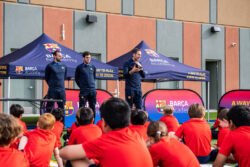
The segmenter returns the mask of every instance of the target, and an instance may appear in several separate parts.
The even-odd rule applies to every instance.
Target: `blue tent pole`
[[[210,98],[209,100],[210,95],[209,97],[210,93],[209,90],[210,92],[210,82],[207,82],[207,86],[208,84],[207,89],[207,109],[208,107],[207,115],[207,119],[209,123],[209,102]]]
[[[117,81],[117,96],[119,99],[119,78]]]
[[[10,75],[8,78],[8,90],[7,97],[9,100],[10,96]],[[9,101],[7,101],[7,114],[9,114]]]

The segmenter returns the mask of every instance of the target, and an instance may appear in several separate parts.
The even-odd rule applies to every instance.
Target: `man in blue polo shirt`
[[[136,109],[141,109],[142,107],[142,99],[141,82],[141,78],[143,78],[145,77],[145,73],[142,66],[139,62],[139,61],[141,57],[141,50],[137,48],[135,48],[132,52],[132,58],[126,62],[125,62],[123,67],[125,80],[125,94],[126,100],[129,104],[132,109],[133,104],[135,104]]]
[[[62,102],[58,102],[58,107],[64,109],[64,106],[66,98],[64,81],[65,81],[67,73],[67,66],[61,63],[62,59],[62,55],[60,51],[56,51],[52,53],[54,57],[54,61],[46,66],[45,73],[45,79],[49,87],[47,95],[48,100],[49,99],[60,99],[64,101]],[[54,104],[53,102],[48,102],[46,106],[46,112],[51,112],[52,109]]]
[[[91,56],[90,52],[87,51],[83,53],[83,63],[77,66],[75,73],[75,80],[77,84],[80,89],[79,98],[79,107],[83,107],[85,106],[87,101],[89,102],[89,107],[93,110],[94,114],[94,118],[95,118],[95,114],[96,96],[96,90],[95,86],[96,72],[96,68],[94,65],[90,64],[91,60]]]

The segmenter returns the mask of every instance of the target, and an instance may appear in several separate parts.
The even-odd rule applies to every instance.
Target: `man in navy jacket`
[[[87,51],[83,53],[83,63],[77,66],[75,73],[75,80],[77,84],[80,89],[79,98],[79,107],[83,107],[85,106],[87,101],[89,102],[89,107],[93,110],[94,114],[94,118],[95,118],[95,114],[96,96],[96,89],[95,85],[96,73],[96,68],[94,65],[90,64],[91,60],[91,56],[90,52]]]
[[[137,48],[136,48],[132,51],[132,55],[133,57],[126,62],[125,62],[123,67],[125,80],[125,96],[126,100],[132,109],[133,104],[135,104],[136,109],[141,109],[142,105],[142,99],[141,82],[141,78],[143,78],[145,77],[145,73],[142,66],[139,62],[139,61],[141,57],[141,50]]]
[[[47,95],[48,100],[49,99],[60,99],[64,101],[62,102],[58,102],[58,107],[64,109],[64,106],[66,98],[64,81],[65,81],[67,73],[67,66],[61,63],[62,59],[62,55],[60,51],[55,51],[54,53],[53,51],[54,60],[51,64],[50,62],[46,67],[45,72],[45,79],[49,87]],[[48,102],[46,106],[46,112],[51,112],[52,109],[54,104],[53,102]]]

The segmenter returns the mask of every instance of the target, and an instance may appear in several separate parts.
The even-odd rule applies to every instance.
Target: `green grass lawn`
[[[209,120],[216,120],[217,116],[217,112],[210,112],[209,115]],[[205,117],[207,120],[207,115],[208,115],[206,112]]]
[[[37,116],[24,116],[26,117],[22,117],[21,120],[25,122],[27,126],[32,126],[36,125],[37,122],[39,117]]]

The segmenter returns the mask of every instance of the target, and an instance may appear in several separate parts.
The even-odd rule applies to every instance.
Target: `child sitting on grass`
[[[130,129],[134,130],[146,141],[148,139],[147,134],[147,126],[145,126],[145,124],[148,118],[148,116],[146,112],[142,110],[137,110],[139,111],[135,110],[137,111],[132,111],[131,116],[131,122]]]
[[[68,142],[68,145],[81,144],[87,141],[89,141],[97,138],[101,136],[102,135],[102,131],[101,130],[98,126],[93,124],[94,120],[94,114],[91,108],[83,107],[82,107],[77,111],[76,116],[77,125],[78,123],[80,126],[73,130]]]
[[[27,130],[27,128],[25,122],[24,122],[21,120],[22,116],[23,112],[24,114],[24,109],[21,105],[17,104],[12,104],[10,108],[10,114],[15,117],[15,118],[22,127],[23,131],[24,134]],[[20,138],[19,138],[9,146],[12,148],[16,148],[17,150],[18,146],[19,142],[20,142]],[[22,136],[21,134],[20,137]]]
[[[196,103],[191,105],[188,110],[188,114],[190,118],[190,120],[182,124],[178,129],[174,135],[178,137],[177,138],[183,139],[184,136],[184,142],[192,151],[196,156],[201,164],[204,164],[208,162],[210,158],[211,146],[211,139],[212,141],[211,130],[209,126],[209,125],[204,118],[205,112],[205,108],[200,104]]]
[[[226,161],[228,156],[232,153],[234,157],[236,162],[238,163],[240,167],[249,167],[250,165],[250,134],[250,111],[249,107],[240,105],[236,106],[233,106],[229,111],[227,115],[229,123],[230,130],[231,130],[228,135],[224,138],[215,161],[213,165],[215,167],[222,167]]]
[[[64,126],[62,122],[64,118],[64,110],[60,108],[56,108],[58,109],[54,109],[52,112],[52,116],[53,114],[56,120],[56,122],[54,124],[54,129],[53,127],[52,131],[56,136],[57,140],[57,144],[58,148],[61,148],[61,143],[60,139],[63,132],[63,128]]]
[[[218,134],[221,128],[220,125],[219,121],[218,116],[222,110],[226,109],[228,108],[223,107],[219,107],[217,110],[217,120],[216,118],[215,122],[211,128],[212,134],[212,139],[218,139]],[[216,130],[218,127],[218,131]]]
[[[177,119],[175,119],[177,118],[173,116],[174,110],[175,109],[171,106],[165,106],[163,110],[164,112],[164,116],[160,118],[160,121],[164,122],[168,129],[168,132],[171,137],[174,133],[175,133],[179,126],[179,123]]]
[[[200,167],[200,165],[197,159],[191,150],[185,145],[179,141],[173,138],[169,138],[168,135],[168,131],[166,126],[163,122],[159,121],[153,121],[149,124],[147,132],[149,138],[150,144],[152,144],[149,149],[150,152],[153,160],[154,167],[158,167],[156,166],[163,167]]]
[[[0,166],[3,167],[29,167],[30,165],[28,159],[24,153],[16,149],[12,148],[9,147],[12,142],[15,142],[16,138],[22,133],[22,128],[21,126],[16,120],[13,116],[10,116],[2,113],[1,115],[0,113]]]
[[[228,111],[228,109],[224,108],[224,109],[219,112],[221,113],[219,113],[217,118],[219,123],[220,128],[218,136],[217,144],[214,144],[214,148],[216,149],[212,150],[212,151],[210,155],[211,156],[210,159],[212,161],[214,161],[217,155],[222,143],[223,143],[223,141],[226,135],[228,135],[230,131],[229,126],[229,124],[227,120],[228,119],[227,115]]]
[[[34,130],[26,132],[22,138],[21,139],[19,146],[19,150],[24,150],[24,151],[27,156],[29,160],[30,164],[31,167],[48,167],[53,153],[54,151],[54,156],[57,161],[59,167],[63,167],[62,159],[60,157],[55,134],[51,131],[53,127],[55,122],[55,118],[52,114],[48,113],[45,113],[39,117],[37,124],[37,128]]]

